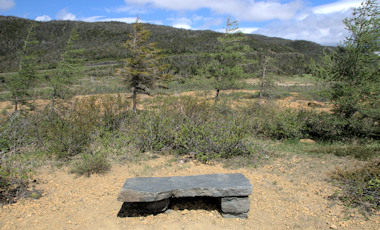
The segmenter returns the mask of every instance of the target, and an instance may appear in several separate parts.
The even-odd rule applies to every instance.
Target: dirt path
[[[0,207],[0,229],[176,229],[296,229],[327,229],[331,228],[346,229],[379,229],[379,213],[367,220],[354,209],[348,210],[337,201],[332,201],[328,199],[338,189],[326,180],[326,173],[331,170],[337,165],[343,165],[348,160],[333,157],[317,158],[307,156],[293,155],[279,158],[264,166],[256,168],[246,168],[235,170],[224,168],[220,165],[207,165],[195,162],[182,163],[169,157],[162,157],[144,162],[132,164],[114,165],[111,171],[105,175],[94,175],[89,178],[83,177],[77,178],[73,175],[67,173],[67,168],[58,169],[46,167],[41,169],[36,178],[35,188],[45,191],[43,195],[39,200],[22,199],[16,204]],[[240,219],[223,219],[217,210],[198,209],[172,210],[166,213],[144,217],[120,218],[116,216],[122,204],[116,198],[123,184],[127,178],[138,176],[169,176],[192,175],[214,173],[230,173],[232,172],[243,173],[250,181],[253,186],[253,192],[250,198],[250,210],[248,220]]]

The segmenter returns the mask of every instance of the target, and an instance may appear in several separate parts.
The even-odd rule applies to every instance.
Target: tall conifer
[[[56,98],[64,98],[70,88],[66,87],[71,84],[74,76],[81,73],[82,69],[83,61],[80,57],[82,50],[75,47],[75,43],[79,38],[79,34],[75,26],[72,30],[66,44],[64,51],[61,55],[61,59],[59,60],[57,68],[55,73],[50,77],[49,81],[52,88],[51,103],[51,107],[53,111],[55,104]]]
[[[129,52],[129,58],[124,60],[124,66],[118,70],[119,74],[123,77],[125,81],[131,89],[132,93],[133,112],[136,112],[137,98],[137,94],[141,93],[151,95],[150,91],[154,86],[158,79],[162,78],[162,71],[166,67],[160,64],[160,60],[162,57],[159,50],[156,48],[156,44],[148,41],[150,35],[150,31],[145,29],[144,25],[139,22],[139,18],[138,17],[133,25],[133,31],[128,40],[123,45]]]
[[[17,75],[12,75],[4,79],[5,87],[9,90],[14,106],[14,110],[17,111],[20,104],[25,104],[26,100],[29,95],[29,91],[33,83],[36,79],[36,67],[35,69],[36,62],[35,51],[36,53],[35,45],[39,43],[35,38],[34,30],[36,25],[32,22],[27,31],[27,35],[24,41],[22,49],[19,56],[19,66]]]
[[[228,89],[233,87],[236,83],[236,80],[244,75],[244,71],[243,66],[246,62],[245,54],[248,50],[248,46],[244,44],[247,39],[245,35],[238,31],[238,21],[233,21],[228,17],[224,34],[222,36],[218,37],[219,49],[215,54],[212,54],[212,60],[207,67],[210,75],[214,78],[215,82],[214,86],[216,91],[215,99],[218,99],[219,94],[220,90]]]

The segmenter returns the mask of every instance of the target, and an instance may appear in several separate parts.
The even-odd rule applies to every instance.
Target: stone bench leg
[[[245,197],[226,197],[220,198],[221,202],[221,206],[222,216],[226,218],[248,218],[248,212],[250,209],[250,201],[248,197],[249,196]]]
[[[128,217],[137,216],[145,214],[156,214],[161,213],[167,210],[170,203],[170,199],[169,198],[158,201],[148,202],[124,202],[117,216],[120,217]]]

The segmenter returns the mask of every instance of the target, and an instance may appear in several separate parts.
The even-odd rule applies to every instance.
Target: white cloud
[[[90,16],[92,17],[87,17],[79,19],[82,21],[89,22],[94,22],[101,21],[104,16]]]
[[[225,22],[225,19],[223,19],[220,17],[206,17],[198,15],[193,15],[191,18],[191,19],[193,23],[198,25],[197,28],[192,28],[195,29],[203,30],[206,29],[210,29],[210,28],[215,26],[219,26]]]
[[[250,34],[257,31],[259,28],[253,27],[242,27],[244,28],[239,28],[238,32],[239,31],[246,34]]]
[[[114,21],[129,23],[134,23],[136,22],[136,18],[134,17],[122,17],[120,18],[106,18],[98,20],[99,21],[107,22]],[[139,22],[143,22],[145,21],[139,20]]]
[[[188,29],[192,29],[191,24],[192,26],[192,20],[184,17],[180,18],[170,18],[166,19],[169,21],[173,21],[172,26],[176,28]]]
[[[306,8],[291,20],[279,21],[272,22],[269,26],[255,31],[255,33],[263,34],[268,36],[279,37],[295,40],[306,40],[313,41],[320,44],[327,45],[336,45],[343,41],[348,34],[343,22],[344,19],[352,16],[352,8],[360,6],[362,0],[339,0],[331,3],[311,8]]]
[[[136,17],[127,17],[111,18],[107,18],[104,16],[92,16],[90,17],[80,18],[77,20],[88,22],[112,22],[110,21],[129,23],[135,23],[136,21]],[[163,24],[162,21],[156,20],[150,21],[150,20],[148,21],[140,19],[139,18],[139,22],[144,23],[150,23],[158,25],[162,25]]]
[[[257,21],[263,21],[275,19],[283,20],[287,20],[292,18],[296,16],[298,11],[303,7],[303,2],[299,0],[283,4],[278,1],[261,1],[259,2],[255,1],[251,4],[247,5],[235,12],[226,12],[235,16],[238,20]]]
[[[190,26],[186,24],[183,24],[177,23],[171,26],[175,27],[173,28],[187,29],[189,30],[192,29],[191,26]]]
[[[14,0],[0,0],[0,11],[6,11],[14,7],[15,5],[15,4]]]
[[[274,37],[280,37],[295,40],[304,40],[313,41],[320,44],[327,45],[337,45],[339,42],[344,40],[347,35],[347,31],[346,31],[343,23],[343,19],[351,15],[351,11],[346,11],[344,12],[339,12],[328,14],[311,14],[302,19],[277,22],[272,23],[268,27],[257,30],[256,33]]]
[[[76,16],[74,14],[67,12],[67,8],[61,10],[57,13],[56,18],[59,20],[76,20]]]
[[[328,14],[337,12],[341,11],[345,11],[349,10],[354,7],[359,7],[361,3],[364,0],[341,0],[336,2],[318,6],[313,8],[313,12],[317,14]]]
[[[287,3],[281,3],[281,1],[275,0],[263,0],[259,1],[247,0],[183,0],[174,2],[171,0],[125,0],[126,6],[135,5],[172,10],[197,10],[203,8],[207,8],[214,12],[221,14],[228,14],[234,16],[239,20],[260,21],[275,19],[279,19],[284,20],[289,19],[295,16],[298,10],[300,10],[303,6],[302,0],[297,0]]]
[[[43,16],[38,16],[34,19],[37,21],[49,21],[53,19],[49,16],[47,15],[41,15]]]

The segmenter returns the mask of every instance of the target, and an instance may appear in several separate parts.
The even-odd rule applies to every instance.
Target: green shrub
[[[131,136],[131,143],[136,145],[142,151],[172,149],[181,154],[195,153],[199,157],[208,156],[205,158],[222,157],[227,158],[235,155],[248,154],[249,152],[247,147],[242,140],[249,134],[244,126],[244,116],[240,116],[237,112],[222,104],[216,104],[208,102],[199,102],[195,98],[187,97],[183,97],[171,101],[167,101],[166,107],[150,111],[140,111],[134,118],[124,121],[129,122],[123,126],[126,127],[125,134]]]
[[[71,116],[67,117],[56,114],[46,115],[43,125],[40,131],[44,136],[43,138],[44,146],[46,146],[48,151],[59,158],[65,158],[76,155],[82,152],[88,145],[91,137],[91,133],[94,131],[95,127],[92,127],[90,123],[86,123],[81,119],[85,119],[84,117],[74,120]]]
[[[82,154],[81,156],[81,160],[74,163],[70,171],[70,172],[79,176],[85,175],[89,177],[92,174],[102,174],[107,172],[110,170],[111,166],[107,159],[104,155],[100,154]]]
[[[278,139],[301,138],[305,136],[304,129],[305,131],[305,121],[303,116],[299,112],[299,111],[288,108],[283,108],[279,106],[272,104],[250,104],[247,108],[243,108],[244,113],[248,116],[249,120],[247,122],[247,128],[249,127],[253,133],[256,133],[266,137]]]
[[[22,150],[18,149],[17,152],[13,151],[9,152],[1,152],[0,155],[0,204],[3,202],[7,203],[11,203],[16,202],[17,198],[25,193],[28,187],[28,182],[30,178],[34,171],[34,169],[37,164],[35,164],[39,159],[39,154],[29,150],[32,148]]]
[[[57,109],[53,111],[46,109],[42,114],[41,123],[38,127],[42,137],[42,141],[49,152],[55,155],[59,158],[65,158],[82,153],[88,146],[98,132],[115,125],[110,123],[112,120],[111,115],[107,114],[107,109],[103,110],[100,103],[98,103],[95,97],[91,97],[77,100],[72,104],[74,105],[61,106],[59,110]],[[105,120],[106,124],[102,123]]]
[[[34,131],[35,125],[35,117],[27,117],[18,112],[16,112],[8,116],[0,118],[0,151],[17,151],[17,149],[25,145],[33,143],[35,140],[35,135]]]
[[[331,173],[331,178],[339,182],[339,184],[343,190],[341,194],[338,194],[338,197],[349,206],[357,206],[362,208],[368,211],[372,211],[372,209],[379,210],[380,208],[380,159],[378,158],[366,163],[364,166],[357,166],[353,168],[347,169],[338,169]]]
[[[371,118],[364,118],[358,115],[354,116],[349,119],[332,114],[324,112],[319,113],[312,111],[302,111],[301,113],[306,123],[306,131],[309,136],[315,139],[328,140],[340,140],[350,138],[378,138],[380,135],[380,130],[378,122]]]

